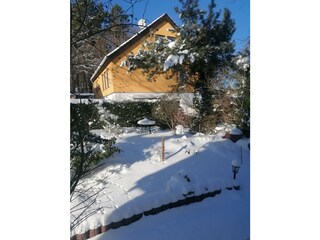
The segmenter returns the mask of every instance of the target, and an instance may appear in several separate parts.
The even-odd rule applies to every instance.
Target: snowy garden
[[[225,138],[226,133],[242,134],[233,126],[224,125],[216,128],[215,134],[191,133],[181,126],[177,126],[175,132],[167,130],[161,130],[156,126],[152,126],[151,132],[141,132],[141,127],[127,127],[119,128],[114,132],[117,138],[115,145],[121,150],[109,159],[104,160],[104,164],[79,182],[70,202],[71,206],[71,233],[72,239],[86,239],[90,237],[94,239],[125,239],[134,234],[136,239],[175,239],[173,235],[177,234],[185,239],[197,239],[197,235],[203,239],[210,239],[214,236],[219,239],[246,239],[250,236],[250,151],[248,147],[249,139],[244,137],[235,142]],[[111,134],[104,129],[99,129],[91,131],[103,138],[107,138]],[[238,164],[239,172],[235,175],[232,168]],[[147,122],[146,118],[139,122]]]
[[[105,101],[100,101],[97,108],[84,104],[71,104],[71,142],[70,146],[71,160],[70,202],[71,206],[70,230],[72,240],[93,238],[98,239],[211,239],[227,240],[249,239],[250,233],[250,41],[241,51],[236,54],[232,37],[235,30],[235,22],[232,18],[230,10],[224,9],[222,17],[219,11],[214,11],[215,6],[214,2],[208,5],[208,12],[201,10],[198,5],[198,1],[181,1],[182,7],[175,9],[182,23],[181,27],[168,30],[176,33],[176,39],[163,38],[144,42],[136,54],[130,53],[120,66],[130,72],[140,69],[147,80],[152,81],[154,76],[171,72],[179,76],[179,89],[173,90],[178,96],[166,94],[152,103],[141,102],[137,104],[131,99],[127,99],[126,103]],[[188,93],[189,89],[193,96],[187,95],[183,98],[181,93]]]

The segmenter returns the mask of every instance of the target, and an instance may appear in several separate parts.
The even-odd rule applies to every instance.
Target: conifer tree
[[[75,190],[77,185],[81,179],[91,173],[96,168],[100,166],[99,164],[101,160],[111,157],[114,153],[120,150],[114,146],[116,138],[104,139],[97,135],[93,134],[91,130],[98,129],[102,129],[104,124],[100,117],[96,104],[90,103],[87,104],[83,103],[79,104],[71,104],[70,109],[70,169],[71,173],[70,184],[70,193],[71,197]]]
[[[231,65],[232,58],[234,50],[234,43],[232,40],[232,36],[235,30],[235,22],[231,17],[231,13],[228,9],[224,9],[222,16],[220,11],[215,11],[216,6],[214,0],[210,2],[207,13],[199,8],[198,0],[179,0],[182,6],[175,9],[179,16],[182,22],[182,26],[176,29],[178,37],[174,43],[171,43],[167,40],[160,40],[153,43],[145,43],[137,55],[132,55],[128,57],[128,62],[129,70],[140,68],[144,69],[151,79],[154,74],[159,73],[163,73],[168,70],[175,72],[185,77],[180,77],[182,88],[190,85],[195,88],[198,104],[198,124],[202,130],[205,121],[206,123],[210,117],[210,122],[214,122],[213,113],[213,97],[216,91],[214,87],[218,80],[218,76],[225,67]]]
[[[234,60],[235,64],[234,68],[235,70],[234,78],[238,81],[239,87],[237,92],[238,96],[237,101],[236,100],[237,105],[236,124],[243,130],[245,135],[250,136],[250,43],[248,43],[244,50],[237,55]]]

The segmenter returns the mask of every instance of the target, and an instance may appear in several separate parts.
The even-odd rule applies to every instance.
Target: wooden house
[[[134,70],[129,72],[127,67],[122,64],[127,58],[128,54],[137,54],[138,50],[141,49],[141,45],[146,41],[154,41],[160,38],[166,38],[172,41],[176,38],[176,33],[171,29],[175,29],[177,26],[171,18],[166,14],[165,13],[147,26],[143,27],[141,31],[136,34],[117,48],[105,56],[93,75],[90,80],[92,81],[95,98],[102,98],[115,101],[130,100],[135,100],[156,99],[165,94],[177,94],[179,80],[179,76],[176,74],[160,74],[156,75],[150,80],[147,79],[147,75],[140,69]],[[189,93],[181,93],[184,94],[193,95],[191,92]]]

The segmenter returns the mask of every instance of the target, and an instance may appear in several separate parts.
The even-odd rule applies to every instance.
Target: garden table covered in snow
[[[137,124],[141,126],[141,133],[145,132],[149,132],[151,135],[151,127],[155,125],[155,121],[151,120],[147,119],[149,118],[145,118],[143,119],[138,121]]]

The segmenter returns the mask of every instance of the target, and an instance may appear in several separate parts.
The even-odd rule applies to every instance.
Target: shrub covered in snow
[[[235,77],[239,84],[238,93],[238,97],[235,102],[238,108],[236,115],[237,120],[236,123],[243,131],[244,135],[250,137],[250,44],[248,44],[244,50],[236,56],[234,60],[235,62],[235,68],[236,72]]]
[[[181,125],[184,127],[189,127],[191,122],[191,117],[185,114],[183,110],[180,106],[180,105],[179,101],[175,99],[171,99],[167,96],[165,95],[159,100],[161,101],[156,102],[152,110],[152,114],[153,118],[164,124],[169,127],[172,131],[173,132],[175,132],[175,128],[177,125]]]
[[[141,69],[147,75],[150,80],[157,74],[163,74],[167,71],[174,73],[180,77],[180,89],[191,89],[201,97],[197,99],[198,104],[196,110],[192,113],[199,115],[193,125],[193,130],[206,132],[210,132],[215,124],[219,123],[219,119],[214,111],[213,98],[217,95],[214,90],[218,76],[225,68],[231,64],[231,60],[234,49],[234,44],[232,41],[232,35],[235,30],[235,23],[231,16],[231,12],[226,8],[220,17],[220,12],[215,10],[215,5],[213,1],[208,7],[208,14],[199,8],[198,1],[181,1],[183,7],[175,9],[180,15],[182,26],[176,29],[177,33],[177,38],[173,43],[165,39],[153,42],[145,42],[137,54],[128,56],[129,70]]]
[[[109,122],[113,124],[119,125],[121,127],[139,127],[138,121],[144,118],[154,119],[154,116],[152,114],[152,110],[156,104],[152,102],[140,102],[124,101],[122,102],[105,102],[101,105],[106,113],[107,111],[106,117]],[[156,124],[163,128],[166,128],[165,125],[157,121]]]
[[[95,104],[91,103],[81,103],[77,104],[71,104],[70,109],[70,201],[77,199],[86,206],[90,206],[94,202],[98,192],[90,194],[88,192],[79,190],[79,182],[94,171],[94,170],[103,165],[102,160],[113,156],[115,152],[119,152],[119,147],[114,146],[116,139],[114,138],[103,138],[95,133],[93,130],[103,129],[104,124],[99,113],[99,111]],[[83,221],[91,214],[86,212],[87,207],[80,209],[76,206],[70,211],[78,214],[77,218],[73,219],[69,227],[73,229]],[[92,211],[95,213],[101,209]]]

